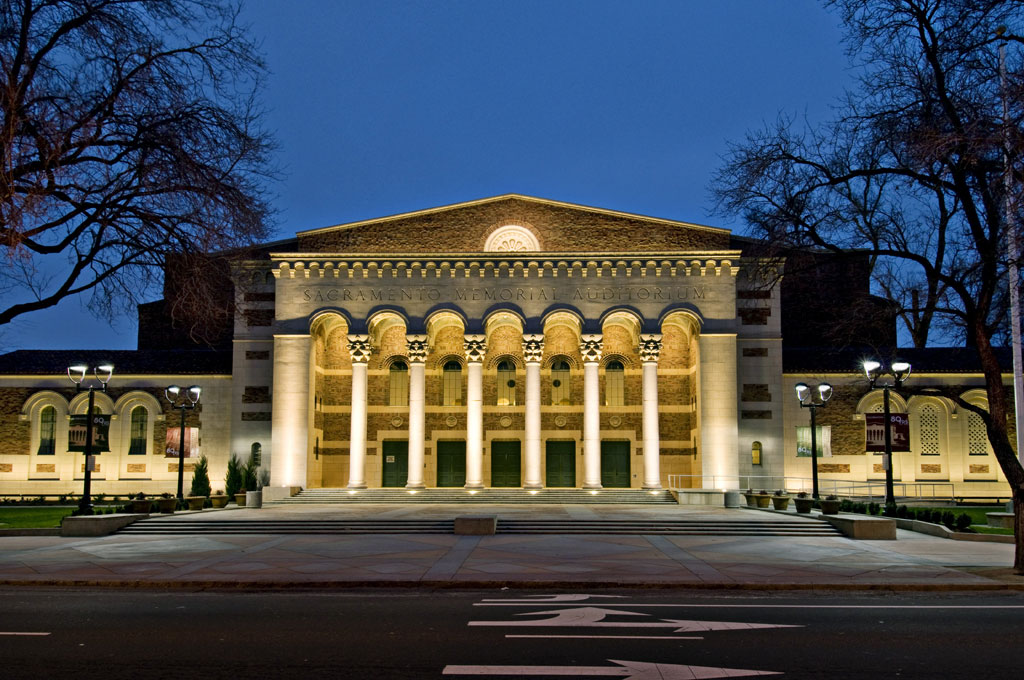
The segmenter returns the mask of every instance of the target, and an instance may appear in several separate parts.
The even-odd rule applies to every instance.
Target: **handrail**
[[[693,489],[740,490],[749,488],[770,491],[781,489],[791,493],[810,492],[812,488],[812,478],[772,475],[692,475],[670,474],[668,488],[674,491]],[[819,492],[823,495],[833,495],[883,501],[885,497],[885,480],[844,480],[819,478]],[[896,482],[894,486],[898,497],[928,500],[955,500],[955,485],[950,482],[927,482]]]

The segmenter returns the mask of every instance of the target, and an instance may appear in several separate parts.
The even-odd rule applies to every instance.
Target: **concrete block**
[[[289,498],[296,495],[302,490],[302,486],[267,486],[262,489],[263,497],[264,502]]]
[[[818,518],[831,524],[847,537],[859,540],[895,540],[897,524],[893,519],[880,517],[844,514],[834,515],[820,514]]]
[[[716,489],[680,489],[675,492],[677,500],[680,505],[726,507],[727,492]],[[737,498],[735,507],[739,507],[738,495],[737,491]]]
[[[102,536],[108,535],[138,520],[148,518],[147,514],[124,513],[118,514],[83,516],[69,516],[64,518],[61,525],[61,536],[68,537],[79,537]]]
[[[454,533],[457,535],[494,535],[496,532],[497,516],[457,516],[454,520]]]
[[[1012,512],[995,512],[991,513],[986,513],[987,523],[990,527],[1013,529],[1014,527],[1014,516]]]

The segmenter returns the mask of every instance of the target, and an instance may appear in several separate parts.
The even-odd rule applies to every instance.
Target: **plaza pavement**
[[[860,541],[837,537],[619,535],[521,535],[465,536],[428,534],[276,535],[234,535],[230,534],[152,535],[118,534],[95,538],[68,538],[49,536],[0,536],[0,585],[24,585],[219,588],[255,588],[391,586],[434,587],[602,587],[631,586],[675,588],[778,589],[1024,590],[1024,577],[1012,575],[1013,546],[1009,544],[953,541],[900,530],[896,541]],[[179,513],[159,521],[271,519],[450,518],[460,515],[495,514],[500,518],[591,519],[680,519],[736,521],[776,520],[779,515],[744,509],[716,509],[673,506],[607,506],[585,505],[519,506],[467,505],[308,505]]]

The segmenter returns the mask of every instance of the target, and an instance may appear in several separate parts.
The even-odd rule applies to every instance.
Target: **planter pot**
[[[246,492],[241,492],[234,494],[235,501],[238,507],[246,507]]]
[[[250,491],[246,492],[245,507],[261,508],[262,504],[262,493],[261,489],[256,491]]]
[[[153,503],[153,499],[132,499],[132,509],[134,513],[147,514],[152,511]]]
[[[163,498],[155,499],[160,513],[169,514],[173,514],[175,510],[177,502],[177,498]]]
[[[838,514],[840,505],[840,500],[820,500],[822,514],[829,514],[831,515]]]
[[[813,498],[808,497],[802,498],[797,497],[793,499],[795,507],[797,513],[804,514],[809,514],[813,505]]]
[[[753,508],[757,507],[756,499],[757,495],[752,493],[743,493],[745,498],[747,506]]]
[[[190,511],[201,511],[205,505],[206,497],[202,496],[188,496],[186,498]]]
[[[761,508],[768,508],[770,503],[771,496],[767,494],[755,494],[756,507]]]
[[[771,499],[775,510],[783,511],[787,509],[791,497],[785,496],[772,496]]]
[[[229,498],[226,494],[222,494],[218,495],[211,495],[210,498],[213,508],[223,508],[227,505]]]

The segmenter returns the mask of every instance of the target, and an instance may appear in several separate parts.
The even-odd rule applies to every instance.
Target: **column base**
[[[654,485],[646,485],[646,484],[642,486],[642,489],[647,490],[661,490],[663,489],[662,484],[658,483]]]
[[[367,487],[366,483],[362,482],[352,483],[350,482],[346,488],[355,490],[362,489],[366,489]]]
[[[603,489],[603,486],[599,483],[585,483],[582,488],[590,490],[598,490]]]
[[[463,488],[468,489],[472,489],[476,490],[480,489],[484,489],[486,487],[481,483],[466,483]]]
[[[420,484],[409,484],[405,485],[405,489],[418,490],[424,489],[426,488],[424,484],[422,483],[418,483]]]
[[[523,488],[529,490],[544,489],[543,484],[539,483],[534,483],[536,484],[524,484]]]

